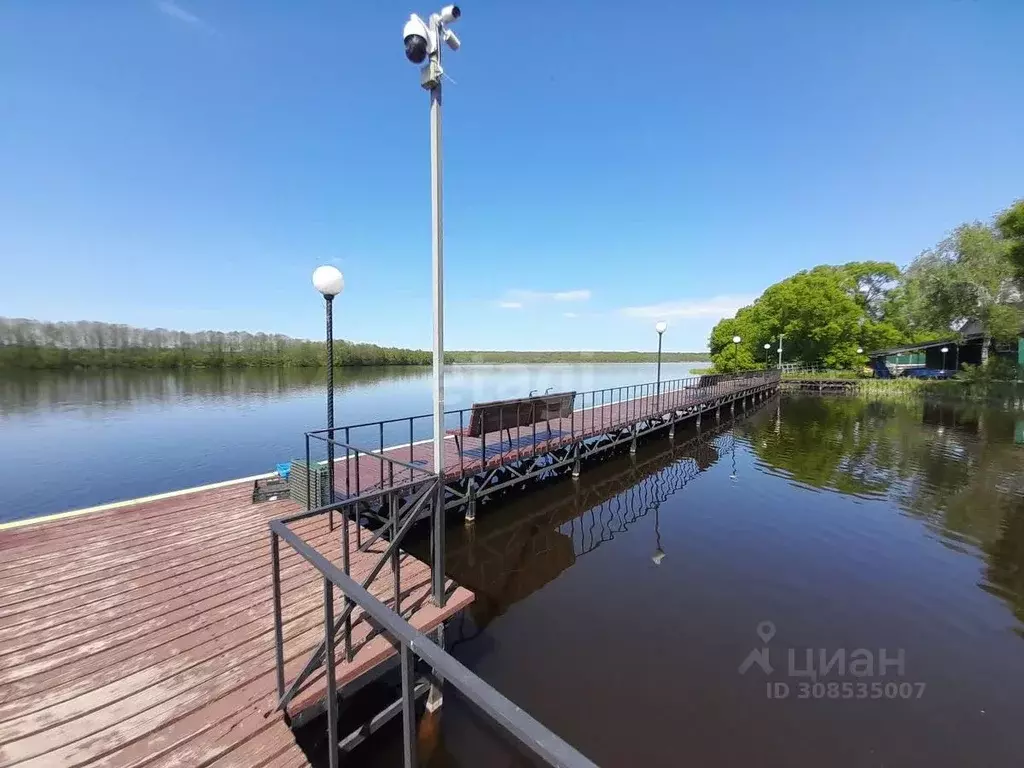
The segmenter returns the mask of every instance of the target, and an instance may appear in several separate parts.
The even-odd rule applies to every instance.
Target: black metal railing
[[[522,427],[517,413],[513,420],[517,426],[499,424],[499,429],[486,432],[474,441],[460,440],[454,446],[458,464],[445,466],[445,479],[462,478],[479,472],[481,468],[532,455],[599,434],[626,427],[644,419],[661,417],[756,386],[778,382],[780,373],[776,368],[727,374],[712,374],[591,390],[575,394],[572,411],[568,416]],[[350,495],[392,487],[397,483],[408,481],[413,467],[425,468],[432,459],[432,413],[414,416],[367,422],[336,427],[331,435],[337,447],[345,449],[345,494]],[[464,434],[471,422],[474,408],[447,410],[444,415],[445,439],[454,441],[455,433]],[[369,485],[357,470],[360,462],[378,462],[381,468]],[[328,437],[328,430],[322,429],[306,433],[306,461],[310,461],[310,441]],[[385,468],[393,470],[400,463],[404,471],[394,476],[385,475]],[[385,454],[397,463],[389,467],[386,463]]]
[[[371,567],[363,572],[361,589],[368,589],[384,568],[389,565],[394,587],[393,608],[398,615],[402,613],[400,544],[427,507],[435,509],[439,498],[437,476],[425,471],[425,476],[405,484],[335,501],[324,506],[272,521],[271,528],[289,525],[327,514],[333,521],[335,511],[341,514],[341,573],[351,578],[351,558],[354,553],[349,534],[350,526],[356,530],[355,551],[365,553],[384,536],[388,536],[387,543]],[[276,642],[278,650],[278,709],[285,709],[310,678],[324,663],[327,646],[323,641],[315,648],[302,670],[288,686],[284,685],[283,666],[284,648],[280,567],[280,556],[276,534],[272,540],[272,560]],[[346,591],[344,608],[335,622],[335,633],[340,632],[346,661],[353,660],[352,614],[356,606]],[[443,549],[435,550],[430,566],[432,597],[439,607],[444,607]],[[370,538],[364,543],[362,539],[364,528],[360,519],[359,508],[376,503],[386,522],[373,532],[365,531]],[[443,525],[443,520],[434,515],[434,526]]]
[[[305,432],[305,459],[307,467],[328,462],[313,462],[313,445],[320,444],[334,448],[335,464],[335,486],[332,498],[320,500],[318,506],[340,499],[350,499],[368,493],[384,490],[399,490],[433,476],[435,472],[422,461],[417,464],[415,459],[404,461],[402,452],[385,454],[395,446],[384,447],[383,442],[383,424],[389,422],[377,422],[381,433],[381,447],[376,449],[361,447],[350,442],[351,426]],[[306,473],[306,499],[312,499],[310,484],[310,473]],[[338,440],[338,433],[344,434],[344,439]],[[307,509],[312,508],[312,504],[307,501]],[[339,464],[344,483],[339,475]]]
[[[323,584],[323,616],[324,638],[320,645],[322,662],[326,667],[326,695],[329,765],[334,768],[338,765],[339,737],[338,726],[339,712],[335,638],[339,623],[334,613],[334,589],[341,590],[347,604],[357,605],[363,612],[362,616],[378,631],[390,639],[400,658],[401,698],[397,704],[403,719],[404,765],[408,768],[417,765],[416,752],[415,702],[416,694],[415,666],[417,658],[431,667],[431,676],[450,685],[534,755],[550,765],[582,768],[595,765],[571,746],[506,698],[401,617],[399,613],[378,599],[288,527],[288,521],[281,519],[270,522],[274,581],[275,633],[277,645],[277,682],[279,698],[285,700],[285,667],[281,613],[280,578],[280,539],[320,573]]]

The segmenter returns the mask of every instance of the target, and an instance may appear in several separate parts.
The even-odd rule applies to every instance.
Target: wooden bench
[[[461,438],[470,437],[482,437],[488,433],[505,431],[511,448],[512,444],[511,429],[546,422],[549,434],[551,431],[550,420],[567,417],[571,414],[576,393],[572,391],[523,398],[476,403],[472,407],[468,426],[461,429],[447,430],[446,434],[454,435],[457,448],[462,454]]]
[[[691,389],[700,389],[712,386],[717,382],[718,375],[701,374],[697,383],[688,387]]]

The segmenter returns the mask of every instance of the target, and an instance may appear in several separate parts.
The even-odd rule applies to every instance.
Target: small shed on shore
[[[984,336],[978,323],[969,323],[958,337],[867,352],[873,368],[883,363],[894,373],[910,368],[922,367],[940,370],[960,370],[963,364],[981,365]],[[1024,365],[1024,336],[1013,343],[992,343],[989,350],[991,355],[998,355]],[[944,355],[943,348],[948,350]]]

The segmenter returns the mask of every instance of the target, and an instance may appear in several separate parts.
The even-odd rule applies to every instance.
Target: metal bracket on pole
[[[428,63],[421,68],[421,87],[428,90],[432,90],[440,85],[443,71],[439,61],[434,61],[433,57]]]

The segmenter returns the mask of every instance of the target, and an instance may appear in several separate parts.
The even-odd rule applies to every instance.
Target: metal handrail
[[[337,765],[338,735],[338,708],[333,636],[335,631],[333,611],[333,589],[337,588],[364,611],[364,616],[396,644],[401,660],[404,765],[409,768],[416,764],[414,657],[430,665],[436,675],[451,685],[534,755],[550,765],[571,768],[586,768],[595,764],[476,675],[361,586],[288,528],[281,519],[270,522],[273,549],[277,553],[280,538],[322,574],[324,583],[324,643],[327,668],[328,745],[331,766]],[[283,688],[284,670],[283,651],[278,644],[278,686]]]
[[[391,563],[394,586],[395,611],[401,612],[401,585],[399,547],[405,536],[418,519],[418,513],[431,497],[437,485],[436,476],[429,472],[429,479],[425,485],[419,488],[402,514],[398,513],[396,499],[392,499],[390,523],[373,536],[372,542],[387,528],[391,528],[391,536],[387,546],[375,564],[363,578],[362,588],[368,588],[386,564]],[[285,690],[282,665],[278,680],[278,709],[284,709],[301,689],[306,680],[323,664],[328,643],[324,640],[313,651],[303,669]],[[279,638],[279,660],[283,658],[283,631],[280,599],[279,554],[275,538],[272,549],[272,560],[275,613],[275,636]],[[334,633],[344,629],[342,637],[346,661],[351,661],[353,657],[351,638],[352,633],[351,616],[356,605],[346,594],[346,605],[341,614],[334,623]],[[344,501],[272,521],[285,527],[292,522],[344,508],[353,501]],[[343,555],[342,573],[348,575],[350,571],[347,530],[348,515],[346,510],[343,514],[344,527],[342,539]],[[361,548],[360,536],[361,526],[357,525],[357,548]],[[432,568],[442,567],[435,563]]]
[[[461,477],[477,472],[477,467],[518,457],[530,446],[535,454],[539,445],[553,446],[582,437],[597,429],[615,429],[638,420],[659,416],[689,405],[697,397],[690,397],[689,392],[700,391],[716,396],[728,394],[727,385],[756,378],[771,382],[779,380],[779,371],[775,369],[758,369],[730,374],[700,374],[695,376],[577,392],[569,418],[571,422],[570,434],[550,437],[537,432],[535,424],[528,446],[510,444],[506,450],[504,439],[495,440],[494,434],[481,436],[480,448],[471,448],[468,456],[465,444],[458,448],[459,465],[448,469]],[[361,454],[374,461],[397,460],[383,454],[387,451],[409,451],[405,467],[411,463],[415,454],[414,446],[427,440],[416,441],[417,421],[424,429],[419,434],[427,434],[432,420],[431,413],[413,416],[346,425],[334,428],[334,435],[344,434],[343,441],[354,454],[357,462]],[[444,416],[449,427],[462,433],[473,412],[472,407],[446,410]],[[385,445],[385,427],[407,424],[406,438],[391,445]],[[593,421],[587,426],[586,412],[617,405],[607,416],[603,410],[600,423]],[[359,436],[377,443],[376,447],[356,448],[351,436],[360,430]],[[308,462],[308,443],[310,438],[325,434],[328,430],[321,429],[306,432]],[[525,432],[515,427],[518,440],[522,440]],[[351,491],[346,474],[346,494]],[[474,455],[478,450],[481,454],[479,463]],[[382,487],[384,487],[384,466],[382,462]],[[364,490],[356,487],[357,495]]]

